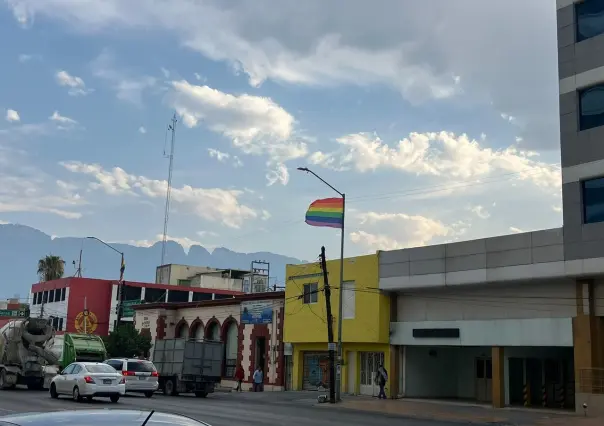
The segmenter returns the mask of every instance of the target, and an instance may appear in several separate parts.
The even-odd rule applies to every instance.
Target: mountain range
[[[0,300],[14,297],[27,298],[32,284],[38,282],[37,269],[38,260],[49,254],[58,255],[65,261],[65,276],[75,275],[80,253],[82,249],[82,276],[88,278],[119,279],[120,255],[96,241],[84,238],[68,237],[52,237],[37,229],[23,225],[11,224],[1,224],[0,229],[0,268],[3,278],[0,287]],[[224,248],[217,248],[210,252],[203,247],[197,245],[191,246],[188,252],[179,244],[173,241],[168,241],[166,263],[249,270],[253,261],[265,261],[270,263],[271,284],[284,285],[285,264],[298,264],[304,262],[298,259],[268,252],[240,253]],[[162,246],[161,241],[150,247],[141,247],[125,244],[108,242],[124,254],[126,266],[124,281],[154,282],[156,267],[160,264]]]

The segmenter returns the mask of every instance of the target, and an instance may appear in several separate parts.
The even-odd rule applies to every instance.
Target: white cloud
[[[20,121],[20,117],[19,113],[15,110],[11,109],[7,109],[5,117],[6,121],[11,122],[18,122]]]
[[[219,236],[219,234],[215,232],[211,231],[198,231],[196,234],[203,238],[210,237],[215,237]]]
[[[63,125],[73,125],[77,124],[77,121],[69,117],[63,116],[57,111],[55,110],[51,116],[50,115],[49,120],[59,123]]]
[[[354,213],[354,218],[358,223],[357,230],[349,233],[349,237],[352,242],[370,250],[390,250],[404,248],[423,246],[432,242],[435,238],[452,237],[460,233],[460,225],[447,225],[437,220],[419,215],[409,215],[402,213],[383,213],[369,212]]]
[[[475,205],[477,206],[472,206],[468,209],[478,217],[482,219],[488,219],[490,216],[490,214],[483,206],[479,205]]]
[[[560,205],[556,206],[552,206],[552,210],[558,213],[561,213],[562,211],[562,206],[558,206]]]
[[[161,67],[161,71],[164,76],[166,79],[170,78],[170,74],[171,75],[170,71],[165,68]]]
[[[114,55],[108,50],[104,50],[91,64],[92,71],[95,76],[108,82],[115,91],[118,99],[140,106],[142,105],[143,93],[148,90],[156,87],[157,79],[151,76],[137,75],[126,70],[119,70],[116,65]]]
[[[18,57],[19,62],[24,63],[29,62],[35,60],[39,60],[41,59],[40,55],[24,54],[20,54]]]
[[[208,152],[210,157],[212,158],[216,158],[219,162],[223,162],[230,158],[230,154],[222,152],[218,150],[209,147]]]
[[[289,181],[289,172],[287,168],[284,164],[277,164],[273,169],[268,171],[266,175],[267,182],[267,186],[271,186],[275,184],[275,183],[279,183],[286,186]]]
[[[207,78],[196,72],[194,75],[196,79],[197,80],[203,83],[205,83],[207,80]]]
[[[204,244],[198,241],[191,239],[187,237],[175,237],[167,235],[167,241],[173,241],[181,245],[186,253],[194,245],[200,246],[204,246]],[[163,241],[163,234],[156,234],[155,239],[137,240],[131,240],[126,243],[140,247],[150,247],[159,242]]]
[[[436,176],[453,180],[479,179],[488,177],[498,172],[516,176],[519,180],[528,181],[539,187],[558,193],[561,185],[561,174],[558,166],[537,161],[538,152],[523,151],[513,146],[500,150],[496,150],[481,146],[480,142],[471,139],[465,134],[459,135],[449,132],[411,133],[408,138],[400,140],[397,145],[392,147],[385,143],[376,135],[365,133],[350,134],[337,139],[340,149],[331,153],[316,152],[307,157],[310,163],[338,170],[353,169],[361,173],[381,169],[394,169],[418,175]]]
[[[197,86],[184,80],[171,82],[173,90],[168,97],[169,104],[181,115],[183,123],[188,127],[196,127],[201,122],[211,130],[230,139],[233,145],[244,153],[251,155],[264,155],[268,157],[268,166],[273,169],[277,168],[281,177],[277,180],[285,184],[288,180],[283,178],[282,169],[286,161],[302,157],[307,154],[307,146],[305,142],[297,140],[294,129],[295,121],[293,116],[269,98],[255,96],[244,94],[236,96],[205,86]],[[274,174],[271,170],[270,175]]]
[[[509,227],[509,231],[513,233],[521,233],[526,232],[516,227]]]
[[[126,2],[117,0],[69,2],[62,0],[10,0],[9,5],[19,22],[31,24],[36,13],[59,21],[84,33],[132,30],[145,34],[152,30],[172,33],[181,43],[213,60],[226,62],[247,75],[251,84],[258,85],[267,79],[290,84],[323,86],[336,84],[383,85],[395,88],[411,101],[452,96],[460,91],[459,80],[463,86],[463,96],[519,119],[523,124],[521,134],[527,145],[556,149],[558,139],[557,92],[551,88],[558,84],[557,69],[549,65],[556,62],[555,27],[556,12],[549,1],[534,1],[529,4],[520,0],[493,2],[486,9],[481,0],[460,0],[456,2],[429,0],[418,2],[387,1],[376,5],[365,0],[349,0],[344,7],[339,2],[283,0],[277,8],[270,2],[239,0],[227,3],[217,0],[198,2],[183,0],[162,1],[132,0]],[[514,22],[514,32],[509,31],[510,22]]]
[[[148,133],[147,132],[146,128],[142,126],[140,126],[138,130],[140,132],[138,133],[144,134]]]
[[[92,92],[94,89],[88,89],[85,83],[82,78],[69,74],[66,70],[61,70],[56,73],[55,78],[57,82],[60,86],[66,87],[70,88],[68,90],[69,95],[74,96],[84,96]]]
[[[254,209],[241,203],[239,198],[244,192],[237,190],[228,190],[216,188],[199,188],[186,185],[179,188],[173,187],[171,193],[172,202],[179,205],[181,211],[193,214],[211,222],[218,222],[232,228],[239,228],[248,220],[256,219],[260,214]],[[100,190],[110,195],[127,195],[139,197],[144,196],[152,199],[163,200],[166,194],[167,184],[166,180],[155,180],[142,176],[138,176],[130,174],[118,167],[108,170],[97,164],[87,164],[74,161],[60,163],[63,167],[72,172],[91,176],[95,180],[89,185],[92,190]]]

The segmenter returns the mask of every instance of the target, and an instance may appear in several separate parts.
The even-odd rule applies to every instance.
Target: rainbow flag
[[[309,207],[306,213],[305,222],[312,226],[322,227],[343,228],[344,212],[344,200],[341,198],[329,198],[314,201]]]

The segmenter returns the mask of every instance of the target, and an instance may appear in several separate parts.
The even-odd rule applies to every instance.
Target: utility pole
[[[167,238],[170,207],[171,199],[172,179],[173,171],[174,153],[176,130],[177,117],[175,113],[168,128],[171,133],[171,146],[169,156],[164,152],[164,156],[169,159],[169,166],[166,197],[164,223],[162,243],[162,247],[160,269],[160,283],[163,283],[164,264],[166,255],[167,245]]]
[[[336,403],[336,391],[335,368],[335,358],[336,344],[334,343],[333,322],[331,307],[331,291],[328,280],[328,274],[326,264],[325,249],[322,245],[320,258],[321,260],[321,268],[323,272],[324,284],[324,289],[326,308],[328,339],[329,361],[329,391],[330,403]]]

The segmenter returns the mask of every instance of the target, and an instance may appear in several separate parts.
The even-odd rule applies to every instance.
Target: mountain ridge
[[[0,224],[0,269],[3,273],[3,280],[0,290],[0,300],[17,296],[23,301],[27,298],[32,284],[38,282],[37,265],[39,259],[49,254],[58,255],[65,261],[65,276],[75,276],[80,250],[82,250],[82,277],[112,279],[119,278],[120,256],[99,242],[85,238],[52,236],[30,226],[18,224]],[[192,245],[187,252],[178,242],[168,240],[167,253],[165,263],[249,270],[252,261],[269,261],[271,283],[283,284],[285,277],[285,265],[305,263],[304,261],[291,257],[264,251],[249,253],[240,253],[224,247],[217,247],[211,252],[201,245]],[[124,281],[154,282],[156,267],[160,264],[162,243],[158,242],[149,247],[142,247],[124,243],[107,242],[123,253],[126,265]]]

